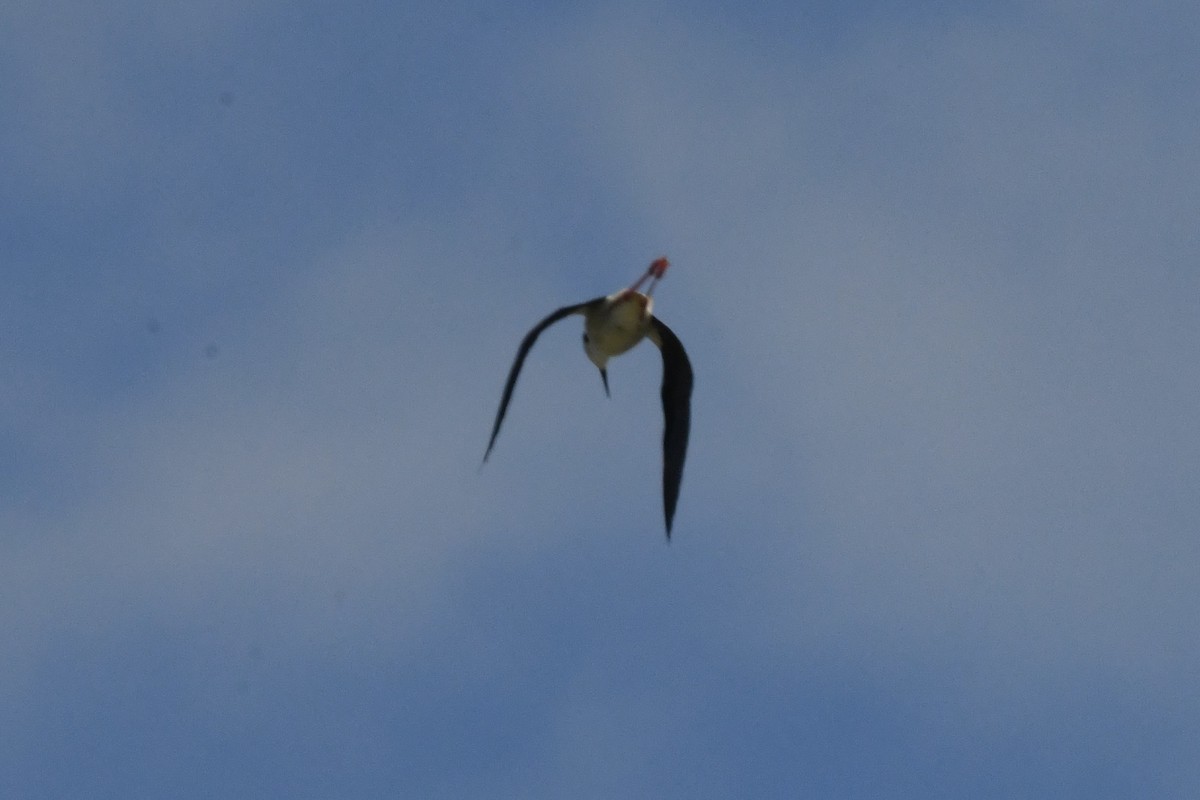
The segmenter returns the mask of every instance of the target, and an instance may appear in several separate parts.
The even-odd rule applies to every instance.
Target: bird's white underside
[[[608,359],[626,352],[640,342],[649,332],[653,301],[651,297],[638,292],[628,293],[624,291],[608,296],[602,306],[585,314],[585,329],[588,339],[586,348],[589,358],[601,368]]]

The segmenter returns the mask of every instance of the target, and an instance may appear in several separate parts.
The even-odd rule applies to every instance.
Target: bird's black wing
[[[663,488],[664,510],[667,535],[669,539],[680,487],[688,442],[690,426],[690,401],[693,385],[693,373],[689,359],[680,341],[670,329],[656,317],[652,317],[650,336],[662,353],[664,370],[661,392],[664,415],[663,456]]]
[[[520,344],[505,385],[491,435],[483,460],[485,463],[492,449],[503,420],[525,358],[540,334],[551,325],[568,316],[579,313],[583,313],[590,307],[606,299],[602,297],[582,303],[559,308],[541,321],[526,335]]]

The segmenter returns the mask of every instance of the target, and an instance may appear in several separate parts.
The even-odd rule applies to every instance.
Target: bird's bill
[[[600,368],[599,370],[604,388],[607,397],[611,398],[611,396],[607,379],[607,372],[605,368]]]

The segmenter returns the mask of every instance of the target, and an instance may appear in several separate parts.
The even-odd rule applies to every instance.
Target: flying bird
[[[661,396],[664,415],[663,451],[663,499],[666,534],[669,541],[681,482],[690,428],[690,401],[693,385],[693,374],[690,362],[682,344],[669,327],[652,314],[652,293],[655,286],[664,275],[669,265],[667,258],[659,258],[652,262],[644,275],[629,287],[610,295],[557,309],[530,330],[520,344],[505,385],[489,442],[483,458],[486,463],[494,445],[521,369],[527,355],[541,333],[553,324],[569,316],[580,315],[584,317],[583,345],[586,355],[599,370],[606,395],[610,396],[607,375],[608,360],[629,350],[647,337],[660,349],[663,360],[663,378]],[[637,290],[649,279],[650,283],[644,294]]]

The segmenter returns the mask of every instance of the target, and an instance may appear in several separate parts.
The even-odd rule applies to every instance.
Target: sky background
[[[0,795],[16,798],[1040,798],[1200,797],[1200,235],[1200,7],[1192,2],[792,3],[16,2],[0,9]],[[661,531],[659,354],[647,344],[610,364],[611,401],[581,349],[577,319],[549,330],[531,354],[489,464],[478,469],[505,376],[521,336],[549,310],[620,289],[664,253],[674,265],[656,293],[656,311],[683,339],[696,371],[691,445],[671,544]]]

